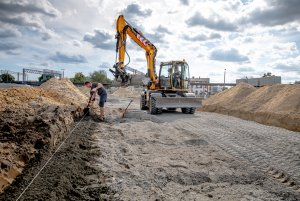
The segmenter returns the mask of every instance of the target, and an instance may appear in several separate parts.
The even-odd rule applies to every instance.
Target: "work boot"
[[[100,120],[105,120],[104,113],[104,107],[100,107]]]

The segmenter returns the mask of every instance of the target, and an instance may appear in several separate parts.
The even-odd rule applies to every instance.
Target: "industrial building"
[[[258,78],[246,78],[238,79],[236,80],[236,84],[238,84],[242,82],[247,83],[256,87],[260,87],[268,85],[279,84],[281,84],[281,76],[276,76],[272,75],[274,76],[270,76]]]
[[[210,78],[199,78],[201,77],[197,78],[193,77],[190,79],[190,83],[191,91],[193,92],[197,95],[205,95],[209,92],[211,91],[211,86],[207,85],[210,83]]]

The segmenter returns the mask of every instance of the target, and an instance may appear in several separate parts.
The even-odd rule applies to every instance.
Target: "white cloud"
[[[151,16],[152,12],[152,10],[148,8],[143,8],[140,4],[134,3],[127,5],[127,7],[120,12],[127,18],[133,21],[134,24],[134,20],[138,20],[140,18],[145,18]]]
[[[180,2],[184,5],[188,6],[189,4],[189,0],[180,0]]]
[[[213,15],[208,17],[209,18],[204,17],[203,15],[198,12],[196,12],[193,16],[189,18],[186,22],[188,26],[203,26],[210,29],[221,31],[237,31],[238,28],[234,22],[229,22],[228,19],[224,19],[223,16],[220,16],[216,14]]]
[[[109,50],[113,49],[114,46],[115,48],[115,44],[113,40],[113,35],[107,32],[108,31],[100,30],[94,30],[94,32],[93,34],[89,33],[86,33],[84,36],[83,40],[88,42],[92,44],[95,48],[106,49],[104,50]]]
[[[74,46],[79,47],[82,45],[80,41],[78,40],[73,40],[72,43]]]
[[[284,0],[286,1],[278,0],[264,0],[262,4],[262,0],[255,0],[253,4],[249,4],[249,8],[246,10],[244,18],[243,17],[242,22],[245,22],[254,24],[258,24],[264,26],[271,26],[282,25],[293,22],[295,21],[299,23],[300,21],[300,11],[299,13],[300,5],[300,1],[296,0]]]
[[[42,18],[45,16],[51,18],[60,17],[60,12],[56,9],[55,9],[49,1],[45,0],[36,0],[31,1],[27,0],[19,1],[7,0],[3,0],[5,1],[0,2],[0,25],[7,26],[16,27],[17,31],[27,33],[26,30],[35,31],[41,34],[43,40],[47,40],[51,38],[54,33],[46,27],[44,22]]]
[[[279,60],[270,64],[270,65],[274,70],[278,70],[282,72],[294,72],[300,76],[300,56],[299,56],[294,59]]]
[[[85,63],[87,62],[86,58],[82,55],[69,55],[58,51],[57,53],[56,51],[56,54],[48,58],[51,60],[55,62],[62,63],[76,63],[74,64],[81,63]]]
[[[230,48],[232,49],[216,49],[211,52],[210,58],[213,60],[223,61],[228,62],[248,62],[249,60],[248,56],[240,54],[238,50],[234,48]]]
[[[3,25],[2,29],[0,31],[0,38],[5,38],[16,37],[20,37],[22,35],[20,31],[16,28],[14,26],[4,25]]]
[[[220,39],[222,36],[218,33],[212,33],[208,34],[201,34],[193,36],[187,35],[183,35],[183,39],[190,41],[204,41],[216,39]]]

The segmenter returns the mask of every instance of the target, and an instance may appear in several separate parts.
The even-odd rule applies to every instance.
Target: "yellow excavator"
[[[157,75],[155,67],[155,58],[157,53],[157,49],[142,33],[132,26],[125,20],[123,15],[120,15],[117,20],[116,27],[117,32],[116,35],[117,42],[116,47],[116,62],[111,71],[116,79],[124,85],[129,84],[131,78],[130,74],[126,72],[126,65],[124,63],[126,51],[126,43],[127,35],[145,51],[147,63],[147,75],[148,79],[145,90],[142,93],[140,99],[140,108],[143,110],[148,110],[152,114],[161,114],[164,108],[170,111],[174,111],[180,107],[182,112],[188,114],[194,114],[196,109],[201,106],[202,99],[194,96],[196,95],[190,92],[189,87],[189,66],[185,60],[180,60],[164,62],[160,64],[159,74]]]

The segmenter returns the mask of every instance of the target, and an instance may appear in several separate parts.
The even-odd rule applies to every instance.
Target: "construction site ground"
[[[107,116],[106,122],[101,122],[97,119],[98,109],[95,104],[90,116],[86,116],[79,123],[80,117],[72,123],[65,136],[75,129],[65,143],[19,200],[225,200],[271,200],[300,200],[300,133],[282,128],[264,125],[230,116],[208,112],[197,112],[193,115],[183,114],[179,111],[173,112],[164,111],[162,115],[151,115],[139,109],[139,101],[138,92],[132,88],[130,92],[120,89],[109,95],[106,106]],[[50,157],[58,143],[49,151],[39,152],[30,162],[16,179],[0,196],[0,200],[16,200],[32,179]],[[123,119],[122,115],[131,99],[133,101]]]

